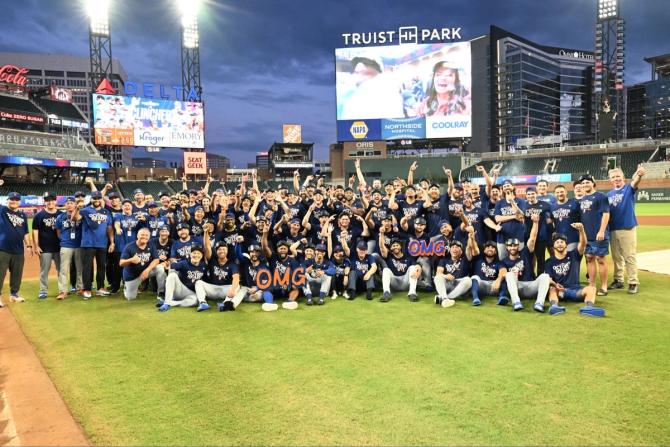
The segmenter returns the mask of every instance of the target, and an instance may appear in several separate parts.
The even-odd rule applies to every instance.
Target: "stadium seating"
[[[0,196],[4,196],[11,192],[18,192],[23,195],[30,196],[40,196],[47,192],[54,192],[60,196],[65,196],[72,195],[78,191],[82,191],[86,193],[90,193],[90,188],[86,185],[79,183],[71,183],[59,182],[51,184],[28,182],[5,182],[5,184],[0,187]],[[105,183],[96,183],[96,187],[101,191],[104,187]]]
[[[116,183],[119,189],[121,194],[124,198],[133,198],[133,192],[137,189],[141,189],[145,195],[151,194],[155,200],[159,200],[160,193],[164,191],[168,192],[169,194],[173,194],[173,192],[164,182],[158,181],[123,181]]]

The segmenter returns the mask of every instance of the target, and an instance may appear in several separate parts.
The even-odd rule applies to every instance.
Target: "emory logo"
[[[350,132],[353,138],[362,139],[366,137],[368,133],[369,129],[364,121],[354,121],[350,129]]]

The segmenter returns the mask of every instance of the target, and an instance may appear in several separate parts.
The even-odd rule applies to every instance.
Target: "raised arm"
[[[414,183],[413,179],[414,175],[414,171],[416,170],[418,166],[418,162],[415,161],[410,165],[407,178],[407,183],[408,185],[412,185]]]
[[[579,254],[583,256],[587,243],[587,237],[582,222],[577,222],[570,225],[577,230],[579,234],[579,240],[577,249]]]
[[[296,169],[293,174],[293,184],[294,190],[296,194],[299,194],[300,188],[300,174],[298,169]]]
[[[381,226],[379,230],[379,241],[378,241],[380,253],[383,258],[386,258],[388,255],[388,250],[385,244],[385,233],[386,231],[384,226]]]
[[[631,182],[631,186],[633,189],[637,189],[640,182],[642,178],[646,173],[645,169],[643,167],[639,166],[637,170],[633,176]]]
[[[356,173],[359,181],[360,186],[361,185],[367,185],[361,170],[360,159],[356,159],[355,162]]]
[[[448,182],[447,194],[450,198],[452,193],[454,184],[452,176],[452,171],[443,166],[443,170]]]
[[[532,225],[528,240],[526,244],[527,248],[531,253],[534,252],[535,246],[536,241],[538,232],[540,216],[536,214],[531,215]]]

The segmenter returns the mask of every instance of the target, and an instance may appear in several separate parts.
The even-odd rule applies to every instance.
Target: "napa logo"
[[[366,125],[365,121],[354,121],[350,128],[350,133],[354,139],[364,139],[367,135],[369,130],[367,125]]]

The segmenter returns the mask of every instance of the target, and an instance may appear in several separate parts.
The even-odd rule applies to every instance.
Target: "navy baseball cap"
[[[510,238],[505,241],[505,245],[520,245],[520,241],[516,238]]]
[[[344,250],[342,246],[338,245],[336,245],[333,250],[333,253],[344,252]]]
[[[159,198],[162,198],[164,196],[170,197],[170,194],[168,192],[162,191],[159,194]]]
[[[383,195],[381,191],[378,189],[376,189],[372,191],[372,194],[379,193],[377,194]]]
[[[415,217],[414,220],[414,224],[421,224],[426,225],[426,219],[422,217]]]
[[[177,231],[184,229],[190,230],[189,225],[185,223],[181,222],[183,223],[179,223],[176,227]]]
[[[154,201],[150,202],[149,202],[147,206],[150,208],[158,207],[158,204]]]
[[[134,203],[129,199],[124,199],[122,202],[122,204],[126,204],[126,203],[130,204]]]
[[[367,243],[364,241],[359,241],[357,244],[356,248],[362,250],[367,250]]]
[[[590,181],[590,182],[595,184],[595,180],[594,180],[593,176],[592,176],[588,174],[585,174],[580,177],[579,182],[582,183],[585,181]]]
[[[70,196],[66,197],[65,201],[66,203],[69,202],[75,202],[75,198],[73,196]]]
[[[227,243],[223,241],[218,241],[215,245],[214,250],[215,252],[218,251],[219,248],[224,247],[228,247]]]
[[[463,190],[464,188],[462,184],[461,183],[458,183],[454,184],[454,189],[456,189]]]
[[[102,198],[102,194],[98,191],[95,191],[91,193],[91,198],[94,199],[100,199]]]
[[[112,192],[108,194],[108,198],[111,199],[119,198],[119,196],[116,192]]]
[[[80,191],[76,191],[74,195],[74,197],[85,197],[86,194],[84,192]]]
[[[488,247],[489,246],[493,247],[497,249],[497,245],[495,241],[489,240],[484,243],[484,247]]]
[[[144,194],[142,189],[139,188],[134,190],[133,195],[138,194]]]
[[[21,199],[21,195],[17,192],[10,192],[8,195],[8,199],[11,200],[19,200]]]
[[[204,253],[203,247],[200,245],[192,245],[191,248],[191,253],[195,251],[199,251],[200,253]]]
[[[258,245],[253,245],[253,244],[248,247],[248,252],[259,251],[259,252],[262,251],[260,246]]]
[[[291,245],[287,240],[282,240],[277,243],[277,248],[281,247],[282,246],[286,246],[284,247],[290,248],[290,244]]]
[[[525,192],[527,193],[530,192],[537,192],[536,188],[531,186],[531,187],[526,188]]]
[[[44,200],[55,200],[57,197],[56,193],[52,192],[45,192],[43,195]]]
[[[294,218],[289,221],[290,224],[299,224],[301,223],[299,219],[298,218]]]
[[[449,245],[450,247],[455,246],[457,246],[461,248],[462,250],[463,246],[463,243],[462,245],[461,241],[455,239],[451,241]]]
[[[225,214],[225,219],[235,219],[235,215],[236,214],[232,213],[229,212]]]
[[[159,228],[159,232],[166,231],[169,233],[170,232],[170,228],[166,225],[164,225]]]
[[[439,226],[440,230],[443,226],[450,226],[450,222],[446,220],[442,220],[439,224]]]

